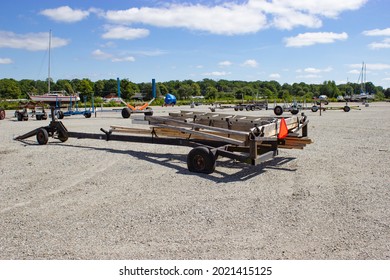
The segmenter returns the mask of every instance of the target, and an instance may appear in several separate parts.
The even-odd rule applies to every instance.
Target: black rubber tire
[[[296,115],[299,113],[299,109],[293,109],[289,112],[291,112],[291,114]]]
[[[128,108],[123,108],[121,113],[123,118],[127,119],[128,118],[129,118],[131,114],[131,110]]]
[[[37,141],[40,145],[44,145],[47,144],[48,140],[48,133],[46,129],[42,128],[38,129],[38,130],[36,135]]]
[[[68,133],[65,131],[60,131],[58,134],[58,139],[62,142],[66,142],[68,139]]]
[[[93,115],[89,112],[88,112],[84,114],[85,118],[91,118],[91,115]]]
[[[42,115],[38,114],[36,116],[36,120],[42,120]]]
[[[234,111],[238,111],[238,108],[236,107],[234,107]]]
[[[346,106],[343,107],[344,112],[349,112],[350,111],[350,107],[346,105]]]
[[[5,110],[4,109],[0,109],[0,120],[1,120],[5,119],[6,113],[5,115]]]
[[[283,108],[280,106],[276,106],[274,109],[274,114],[278,116],[282,115],[283,113]]]
[[[215,172],[216,160],[214,155],[208,148],[200,146],[202,147],[197,147],[191,150],[187,156],[187,166],[189,171],[192,172],[208,174]]]
[[[317,107],[319,106],[313,105],[311,109],[312,112],[317,112],[319,108]]]
[[[22,121],[23,119],[23,117],[21,113],[17,111],[15,112],[16,116],[16,117],[18,121]]]
[[[63,119],[64,117],[64,113],[62,111],[58,111],[57,113],[58,119]]]
[[[152,116],[153,114],[152,108],[148,107],[146,108],[147,112],[146,110],[144,114],[146,116]]]

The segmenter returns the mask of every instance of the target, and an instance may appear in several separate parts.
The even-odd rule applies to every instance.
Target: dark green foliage
[[[277,99],[291,101],[294,99],[304,99],[308,100],[323,94],[332,99],[340,95],[360,94],[361,85],[356,83],[352,83],[336,85],[335,81],[326,81],[322,84],[293,83],[292,85],[285,83],[282,85],[275,81],[237,81],[204,79],[201,81],[186,80],[182,81],[175,80],[164,82],[157,82],[156,89],[157,98],[161,99],[165,94],[170,93],[176,96],[177,99],[186,102],[190,100],[192,96],[203,96],[211,101],[236,100],[244,100],[267,99],[272,100]],[[71,80],[65,80],[51,81],[51,90],[55,91],[64,90],[70,93],[78,92],[83,99],[84,95],[90,101],[93,94],[95,98],[110,95],[117,95],[117,80],[115,79],[92,81],[88,79],[75,79]],[[0,99],[17,99],[28,98],[27,92],[40,93],[47,92],[47,81],[37,81],[24,79],[20,81],[12,79],[0,79]],[[121,97],[126,100],[130,100],[135,94],[143,94],[144,100],[148,100],[152,98],[152,87],[151,82],[145,83],[136,83],[132,82],[127,79],[122,79],[120,82]],[[365,87],[366,91],[372,94],[376,94],[379,99],[390,98],[390,89],[385,89],[370,82],[366,82]]]

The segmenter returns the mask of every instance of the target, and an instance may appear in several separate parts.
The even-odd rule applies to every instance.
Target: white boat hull
[[[75,102],[80,101],[80,100],[79,96],[75,96],[59,95],[30,95],[31,100],[38,102],[54,103],[58,102],[65,103]]]

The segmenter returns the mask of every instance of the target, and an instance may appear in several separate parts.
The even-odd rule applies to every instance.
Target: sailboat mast
[[[51,68],[50,70],[51,60],[51,29],[49,32],[49,43],[48,60],[48,94],[50,94],[50,90],[51,74],[50,72]]]

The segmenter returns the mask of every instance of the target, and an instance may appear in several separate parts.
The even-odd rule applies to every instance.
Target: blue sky
[[[117,0],[49,1],[12,0],[0,2],[0,78],[46,80],[48,73],[48,54],[49,30],[52,30],[51,67],[51,76],[54,80],[61,79],[88,78],[93,81],[118,77],[135,82],[149,82],[154,77],[157,81],[218,79],[253,81],[275,80],[281,83],[321,83],[326,80],[333,80],[338,84],[348,81],[357,82],[363,60],[367,66],[367,80],[385,88],[390,87],[390,0],[223,0],[207,1],[201,0],[133,1]]]

